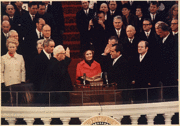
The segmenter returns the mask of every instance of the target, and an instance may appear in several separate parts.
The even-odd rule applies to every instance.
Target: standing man
[[[170,27],[165,23],[160,23],[158,26],[159,29],[158,30],[160,38],[162,38],[162,40],[159,46],[160,55],[161,61],[159,65],[161,78],[160,77],[160,81],[164,84],[162,85],[165,86],[177,85],[176,69],[177,67],[177,59],[175,51],[175,42],[174,37],[170,31]],[[174,98],[175,94],[176,95],[174,90],[171,90],[171,88],[164,88],[164,97],[165,99],[169,99]]]
[[[45,40],[47,39],[51,39],[51,27],[49,25],[45,24],[42,28],[42,33]]]
[[[6,45],[6,41],[9,36],[9,34],[8,33],[11,27],[10,23],[8,22],[10,21],[3,21],[1,27],[1,56],[6,54],[8,50],[7,49]]]
[[[82,7],[82,11],[81,9],[78,13],[77,11],[76,17],[76,21],[77,27],[80,33],[80,40],[81,42],[80,47],[81,45],[80,50],[82,54],[84,51],[83,49],[87,47],[89,44],[88,29],[89,21],[94,17],[94,13],[92,8],[91,10],[89,7],[89,2],[87,1],[81,1]]]
[[[120,89],[124,89],[128,88],[128,81],[129,83],[128,74],[128,69],[129,69],[127,60],[122,56],[123,52],[122,51],[123,47],[122,49],[122,44],[115,44],[111,47],[110,51],[111,59],[106,56],[102,57],[104,58],[104,63],[107,62],[110,63],[106,65],[107,69],[107,71],[103,71],[103,72],[107,72],[107,77],[109,81],[109,83],[115,83],[113,82],[117,83],[117,88]],[[123,101],[126,102],[128,101],[127,92],[125,91],[123,91],[122,94]],[[109,62],[108,61],[109,59]]]
[[[148,51],[149,47],[149,43],[146,41],[143,40],[138,43],[138,55],[135,55],[135,56],[131,62],[132,62],[133,66],[131,67],[133,70],[131,78],[132,83],[135,88],[142,88],[153,87],[157,86],[158,81],[156,77],[157,77],[157,68],[154,66],[156,66],[154,62],[154,57],[150,55]],[[138,101],[146,101],[147,99],[147,94],[146,90],[142,89],[142,90],[139,89],[134,91],[135,99],[133,100]],[[152,101],[153,99],[153,98],[157,97],[156,94],[157,96],[156,90],[149,90],[149,97]]]
[[[43,76],[49,64],[50,59],[53,52],[54,46],[55,46],[55,42],[51,39],[48,39],[44,41],[43,45],[43,49],[39,55],[37,55],[33,61],[32,66],[30,80],[34,85],[35,92],[36,91],[40,91],[40,86],[42,79]]]
[[[70,56],[70,51],[68,47],[66,50],[66,52],[62,45],[59,45],[55,47],[53,51],[53,56],[50,60],[47,70],[48,71],[46,71],[41,84],[41,89],[39,90],[46,91],[71,91],[72,89],[72,85],[70,77],[68,71],[68,65],[69,65],[71,61]],[[62,92],[60,93],[55,93],[51,94],[51,104],[58,104],[65,105],[69,103],[69,93],[67,92]],[[45,104],[47,99],[48,102],[49,101],[48,97],[45,97],[48,98],[43,101]]]
[[[122,43],[122,42],[126,36],[126,32],[123,28],[123,24],[122,17],[119,15],[118,15],[114,17],[113,21],[113,25],[114,27],[109,31],[108,35],[109,37],[112,36],[116,36],[118,38],[118,42],[121,43]]]

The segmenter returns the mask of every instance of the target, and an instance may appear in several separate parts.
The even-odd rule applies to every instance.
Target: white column
[[[147,114],[146,116],[148,125],[154,125],[154,119],[157,114]]]
[[[43,120],[44,125],[50,125],[50,123],[52,119],[50,118],[41,118],[42,122]]]
[[[71,118],[69,117],[63,117],[65,118],[60,118],[60,119],[63,123],[63,125],[69,125],[69,122]]]
[[[10,126],[11,125],[15,125],[16,119],[17,118],[5,118],[5,121],[6,119]]]
[[[121,116],[113,116],[114,120],[115,118],[121,125],[121,121],[123,117],[123,115]]]
[[[171,119],[174,114],[175,113],[166,113],[163,115],[165,119],[165,124],[167,125],[171,125]]]
[[[130,115],[131,120],[132,124],[133,125],[137,125],[138,124],[138,120],[140,116],[139,114],[137,115]]]
[[[27,125],[33,125],[34,121],[34,118],[24,118],[25,122],[26,120]]]
[[[81,124],[88,118],[84,117],[79,117],[79,119],[81,122]]]

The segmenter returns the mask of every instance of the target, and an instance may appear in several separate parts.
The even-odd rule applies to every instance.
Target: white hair
[[[129,25],[125,28],[128,29],[126,28],[130,27],[135,31],[136,31],[134,26],[133,25]]]
[[[14,30],[10,30],[8,33],[9,38],[13,33],[17,33],[18,35],[17,31]]]
[[[37,46],[39,44],[43,44],[44,40],[45,39],[41,39],[37,41]]]
[[[63,46],[61,45],[59,45],[54,48],[53,53],[54,56],[58,54],[59,53],[60,53],[65,50]]]

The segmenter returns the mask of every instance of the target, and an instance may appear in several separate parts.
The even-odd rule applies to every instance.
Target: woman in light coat
[[[8,38],[6,42],[6,46],[8,49],[8,50],[7,54],[3,55],[1,58],[1,83],[4,83],[6,87],[9,87],[10,91],[10,98],[10,99],[12,106],[15,101],[16,94],[12,92],[11,91],[14,91],[18,88],[16,87],[18,84],[22,84],[20,83],[25,82],[25,65],[24,60],[22,55],[16,53],[17,48],[19,44],[18,40],[17,40],[13,38]]]

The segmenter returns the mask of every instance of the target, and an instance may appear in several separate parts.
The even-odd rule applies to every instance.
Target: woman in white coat
[[[10,100],[12,105],[15,103],[16,97],[16,93],[11,92],[12,91],[16,91],[17,85],[23,83],[21,82],[25,82],[25,65],[24,60],[22,55],[16,53],[17,48],[19,44],[18,40],[17,40],[13,38],[8,38],[6,42],[6,46],[8,49],[8,50],[7,54],[3,55],[1,61],[1,83],[4,83],[5,85],[5,86],[9,87],[10,91]]]

